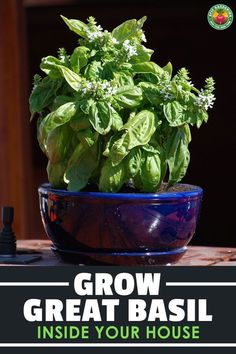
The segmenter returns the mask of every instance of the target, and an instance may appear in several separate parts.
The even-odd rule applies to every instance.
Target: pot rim
[[[164,200],[166,201],[172,199],[192,198],[202,196],[203,192],[202,188],[198,186],[184,183],[178,183],[178,185],[191,188],[189,190],[181,191],[176,191],[156,193],[128,193],[124,193],[115,192],[117,193],[101,192],[71,192],[66,190],[60,189],[53,189],[49,183],[42,183],[38,189],[39,193],[45,193],[50,192],[55,194],[59,196],[76,197],[93,197],[107,199],[117,199],[136,200],[140,199],[149,200]]]

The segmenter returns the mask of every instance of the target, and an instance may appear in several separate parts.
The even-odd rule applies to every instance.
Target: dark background
[[[59,47],[65,47],[70,53],[77,42],[77,37],[73,32],[69,31],[58,15],[62,14],[69,18],[77,18],[84,21],[90,16],[94,16],[103,28],[110,30],[127,19],[141,17],[146,14],[148,18],[144,28],[147,39],[147,47],[154,49],[153,60],[162,66],[171,60],[175,72],[181,67],[188,67],[193,82],[197,87],[202,86],[206,77],[213,76],[216,81],[216,95],[217,99],[213,109],[209,110],[209,122],[198,130],[192,129],[193,140],[190,145],[191,159],[190,166],[183,182],[199,185],[204,189],[204,196],[201,217],[197,233],[192,242],[194,244],[221,246],[236,246],[235,223],[235,209],[234,200],[235,196],[234,177],[236,124],[235,119],[235,55],[236,20],[228,29],[220,31],[214,29],[208,24],[207,14],[211,6],[215,5],[218,1],[159,1],[144,0],[140,3],[129,0],[124,1],[82,0],[73,1],[67,0],[63,5],[51,6],[33,6],[26,8],[29,68],[30,72],[29,93],[31,88],[32,77],[36,72],[40,73],[39,66],[41,58],[50,54],[55,55]],[[39,184],[47,179],[45,171],[46,161],[38,147],[36,139],[36,130],[35,122],[32,126],[33,163],[37,174],[37,183]],[[233,11],[236,17],[236,6],[234,1],[224,1]]]

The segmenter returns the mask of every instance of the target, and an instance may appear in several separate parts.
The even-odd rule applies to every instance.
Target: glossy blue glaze
[[[39,189],[40,207],[43,223],[47,234],[54,244],[54,250],[68,260],[77,263],[94,263],[99,262],[113,264],[131,265],[142,264],[161,264],[172,263],[182,256],[195,231],[199,215],[203,190],[199,187],[189,185],[189,190],[183,192],[153,193],[114,193],[86,192],[70,192],[52,189],[49,184],[43,184]]]

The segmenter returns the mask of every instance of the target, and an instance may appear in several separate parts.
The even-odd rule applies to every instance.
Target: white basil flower
[[[203,109],[208,110],[210,108],[212,108],[215,100],[216,99],[213,94],[207,94],[203,91],[205,90],[201,90],[201,92],[197,98],[196,99],[196,105],[200,107],[201,108],[205,108]]]
[[[138,54],[136,48],[132,45],[131,45],[129,40],[125,40],[123,44],[123,46],[126,52],[128,59],[129,59],[133,56]]]

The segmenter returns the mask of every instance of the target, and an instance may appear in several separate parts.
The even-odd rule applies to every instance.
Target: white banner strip
[[[223,286],[221,287],[228,286],[236,286],[236,282],[166,282],[166,286],[208,286]]]
[[[25,286],[47,286],[51,287],[56,286],[65,287],[69,286],[69,282],[0,282],[0,286],[3,287],[15,287],[20,286],[18,287]]]

